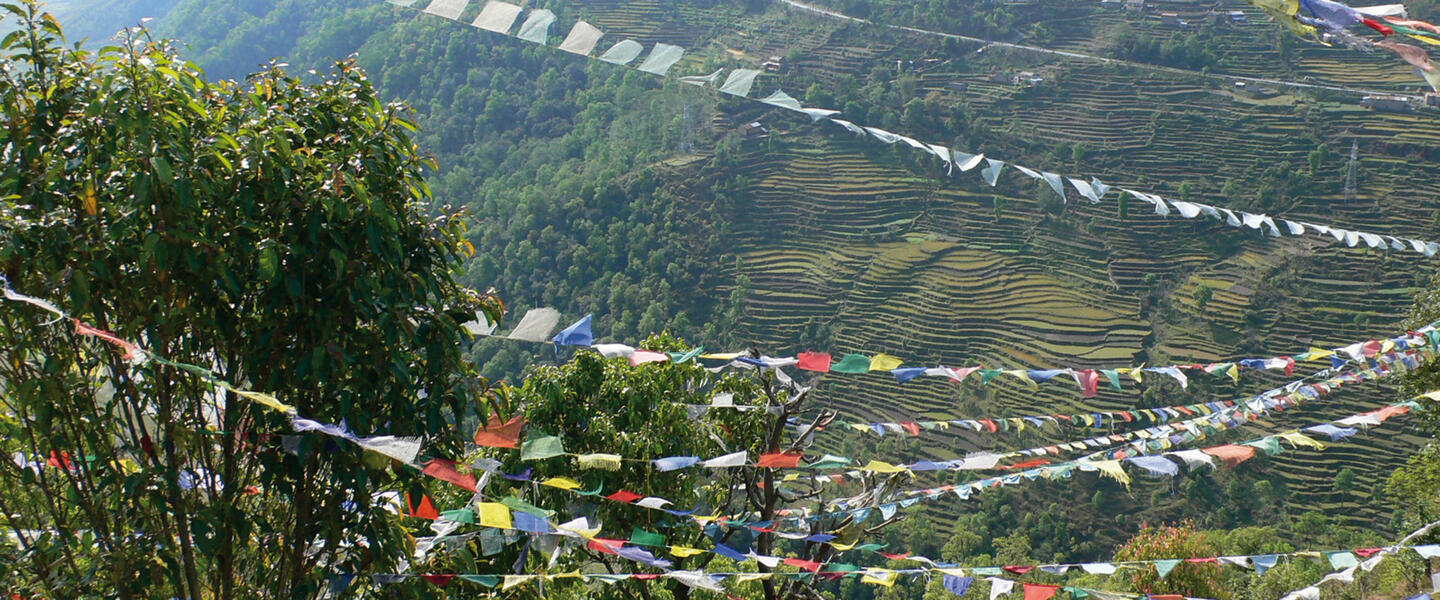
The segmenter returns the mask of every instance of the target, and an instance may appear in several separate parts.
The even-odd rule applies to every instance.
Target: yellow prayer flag
[[[857,544],[857,542],[853,540],[848,543],[844,543],[837,541],[831,541],[830,544],[834,549],[841,551],[847,551],[854,548]]]
[[[700,355],[699,358],[706,359],[729,360],[733,360],[745,354],[742,352],[733,352],[731,353],[709,353]]]
[[[1143,368],[1145,367],[1145,363],[1141,363],[1138,367],[1134,367],[1129,370],[1129,374],[1135,382],[1139,383],[1143,383]]]
[[[296,412],[295,407],[286,404],[280,401],[276,398],[270,395],[258,392],[242,390],[226,387],[231,391],[236,394],[277,411],[288,413]]]
[[[1239,383],[1239,378],[1240,378],[1238,365],[1231,364],[1226,372],[1231,378],[1235,383]]]
[[[500,503],[484,502],[479,504],[479,518],[481,526],[503,529],[514,529],[511,512],[509,507]]]
[[[1297,447],[1304,446],[1320,450],[1325,449],[1325,444],[1298,431],[1290,431],[1278,434],[1278,437],[1287,441]]]
[[[693,548],[681,546],[670,546],[669,550],[672,555],[678,558],[684,558],[704,553],[706,551]]]
[[[1080,415],[1080,416],[1087,426],[1093,427],[1095,424],[1095,420],[1093,416],[1089,414]]]
[[[1027,370],[1013,369],[1011,370],[1004,370],[1003,373],[1011,375],[1020,379],[1030,385],[1032,389],[1038,389],[1038,385],[1028,374]]]
[[[862,582],[867,583],[890,587],[894,584],[897,574],[893,571],[885,569],[867,569],[862,577]]]
[[[859,470],[871,472],[886,474],[906,472],[906,468],[885,462],[872,460]]]
[[[752,581],[771,579],[774,573],[738,573],[732,576],[733,580],[740,583]]]
[[[568,477],[553,477],[540,482],[540,485],[552,487],[564,490],[573,490],[581,488],[582,484]]]
[[[611,471],[618,470],[621,466],[622,459],[619,455],[613,454],[593,453],[595,454],[586,454],[577,456],[577,465],[582,468],[589,469],[597,469]]]
[[[1023,432],[1026,426],[1026,422],[1022,419],[1017,417],[1013,417],[1008,419],[1012,423],[1015,425],[1017,432]]]
[[[1308,352],[1305,361],[1318,361],[1329,357],[1335,355],[1335,352],[1331,350],[1326,350],[1312,347]]]
[[[1108,460],[1104,461],[1096,461],[1089,463],[1094,466],[1105,476],[1113,479],[1123,484],[1128,488],[1131,480],[1127,473],[1126,473],[1118,460]]]
[[[501,590],[508,590],[524,584],[538,576],[535,575],[504,575]]]
[[[1411,34],[1407,34],[1407,36],[1418,41],[1428,44],[1433,45],[1440,45],[1440,40],[1433,38]]]
[[[900,358],[883,353],[879,353],[871,357],[869,370],[874,371],[879,370],[888,371],[900,367],[903,363]]]

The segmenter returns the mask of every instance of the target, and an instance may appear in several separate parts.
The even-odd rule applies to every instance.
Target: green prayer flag
[[[1278,438],[1273,436],[1269,436],[1255,441],[1247,442],[1243,444],[1257,448],[1269,455],[1275,455],[1280,454],[1283,450]]]
[[[1115,370],[1100,370],[1108,379],[1110,387],[1113,391],[1123,391],[1121,386],[1119,373]]]
[[[517,512],[521,512],[549,519],[553,517],[556,513],[554,511],[537,507],[513,496],[507,496],[498,502]]]
[[[685,363],[690,361],[699,355],[704,352],[704,347],[701,346],[684,353],[668,352],[672,362],[677,363]]]
[[[826,454],[814,462],[807,465],[807,468],[827,469],[840,468],[850,465],[851,461],[849,458]]]
[[[831,365],[830,371],[834,372],[856,374],[865,373],[869,371],[871,361],[869,357],[861,354],[847,354],[838,362]]]
[[[832,563],[825,566],[821,571],[830,572],[850,572],[860,570],[857,565],[846,563]]]
[[[1003,370],[997,369],[982,369],[980,372],[982,384],[986,384],[1003,373]]]
[[[451,521],[468,524],[473,524],[475,515],[473,511],[467,508],[447,510],[442,512],[441,516]]]
[[[1083,600],[1091,595],[1083,589],[1074,587],[1067,586],[1063,589],[1070,594],[1072,600]]]
[[[855,547],[855,550],[868,551],[877,551],[884,548],[886,546],[884,544],[872,543],[867,543]]]
[[[639,528],[634,528],[629,541],[632,545],[658,547],[667,545],[664,536],[660,534],[646,531]]]
[[[597,484],[597,486],[594,490],[586,491],[575,490],[573,493],[580,495],[587,496],[597,496],[601,494],[603,490],[603,484]]]
[[[541,436],[527,439],[521,446],[521,461],[539,460],[564,455],[562,438],[554,436]]]
[[[497,575],[459,574],[458,578],[464,581],[477,584],[486,587],[494,587],[500,584],[501,577]]]
[[[1358,561],[1355,555],[1347,551],[1339,552],[1327,552],[1326,556],[1333,569],[1338,570],[1356,566]]]
[[[1158,560],[1154,561],[1158,574],[1161,579],[1165,578],[1182,560],[1177,559],[1169,559],[1165,560]]]

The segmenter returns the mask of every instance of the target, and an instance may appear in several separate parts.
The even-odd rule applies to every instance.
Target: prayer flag
[[[638,546],[643,546],[662,547],[666,545],[664,536],[660,534],[643,530],[637,527],[633,529],[629,543]]]
[[[657,459],[652,462],[656,469],[662,472],[667,472],[687,468],[697,464],[701,461],[698,457],[688,456],[679,456]]]
[[[474,441],[478,446],[501,448],[518,448],[518,442],[521,431],[525,423],[522,416],[516,415],[502,425],[498,417],[492,415],[487,425],[476,431]]]
[[[525,461],[540,460],[557,456],[564,455],[563,442],[560,437],[543,435],[542,436],[529,438],[522,444],[520,460]]]
[[[1056,594],[1060,586],[1024,583],[1024,600],[1048,600]]]
[[[872,369],[873,363],[872,359],[860,354],[847,354],[837,363],[833,364],[830,368],[832,372],[855,374],[864,373]]]
[[[456,468],[457,462],[437,458],[427,462],[422,472],[429,476],[446,481],[471,491],[476,491],[476,481],[474,477],[468,474],[462,474]]]
[[[797,468],[801,455],[797,453],[769,453],[760,455],[757,466],[764,468]]]
[[[869,359],[869,370],[892,370],[899,367],[903,364],[901,359],[884,353],[879,353]]]
[[[588,346],[593,345],[594,341],[591,327],[592,315],[586,315],[584,318],[568,327],[556,334],[552,340],[557,346],[565,345],[582,346]]]
[[[748,453],[745,451],[741,451],[713,458],[703,461],[702,466],[706,468],[720,468],[743,467],[748,460]]]
[[[511,512],[508,506],[497,502],[483,502],[479,504],[479,511],[480,523],[482,526],[502,529],[514,529],[513,521],[511,517]]]
[[[430,520],[434,520],[438,518],[439,514],[428,495],[421,495],[418,504],[417,504],[413,495],[407,494],[407,516]]]
[[[970,577],[964,577],[951,574],[945,574],[942,581],[945,589],[953,594],[957,596],[963,596],[968,590],[973,583],[974,579]]]
[[[796,365],[798,369],[820,372],[829,372],[831,363],[831,355],[827,353],[802,352],[797,356],[798,360]]]

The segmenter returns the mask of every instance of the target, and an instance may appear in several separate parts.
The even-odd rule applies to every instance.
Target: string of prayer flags
[[[699,349],[677,355],[640,349],[619,343],[595,344],[590,314],[553,336],[553,344],[589,347],[608,358],[626,357],[633,366],[655,362],[683,362],[694,359],[726,362],[717,368],[757,368],[774,369],[789,367],[820,373],[864,374],[873,371],[889,371],[901,384],[922,376],[945,378],[953,383],[962,383],[978,372],[978,383],[987,384],[1001,374],[1012,375],[1033,386],[1068,374],[1086,398],[1097,395],[1102,378],[1112,390],[1119,390],[1122,374],[1141,383],[1144,373],[1162,374],[1172,378],[1183,388],[1189,388],[1189,373],[1204,373],[1228,377],[1238,382],[1241,370],[1279,370],[1290,376],[1298,362],[1328,361],[1333,369],[1351,362],[1364,363],[1394,349],[1424,348],[1433,351],[1440,350],[1440,330],[1435,322],[1414,331],[1386,339],[1367,340],[1329,349],[1314,348],[1293,356],[1244,358],[1220,363],[1126,367],[1111,369],[993,369],[977,366],[959,368],[939,367],[904,367],[901,359],[881,352],[871,356],[855,353],[845,354],[839,362],[834,362],[832,353],[807,351],[792,357],[751,357],[739,352],[723,353],[704,353]],[[1115,411],[1121,417],[1131,421],[1131,411]],[[982,421],[962,424],[977,429]],[[529,317],[532,311],[522,318],[522,326]],[[1041,420],[1053,416],[1037,415]]]
[[[1418,252],[1430,257],[1440,254],[1440,243],[1382,235],[1255,214],[1190,202],[1168,200],[1154,194],[1119,188],[1140,200],[1153,204],[1157,215],[1168,216],[1175,208],[1184,218],[1193,219],[1203,214],[1233,227],[1255,229],[1271,237],[1296,236],[1309,232],[1319,236],[1330,236],[1352,248],[1362,243],[1371,248]],[[962,174],[978,165],[983,157],[989,163],[981,175],[987,184],[995,185],[1005,162],[960,151],[943,144],[931,144],[873,127],[861,126],[838,117],[840,110],[805,107],[800,101],[778,89],[762,99],[748,96],[754,76],[745,72],[737,78],[729,78],[716,90],[806,115],[813,121],[824,119],[857,135],[872,137],[886,144],[901,143],[937,158],[946,164],[948,176],[957,165]],[[1088,182],[1081,178],[1064,176],[1011,163],[1022,174],[1045,182],[1064,201],[1066,180],[1084,197],[1094,203],[1100,202],[1112,187],[1091,176]],[[1296,17],[1301,3],[1275,0],[1247,0],[1288,25],[1299,36],[1314,36],[1318,29]],[[657,43],[638,70],[664,77],[683,53],[683,48]],[[632,40],[623,40],[599,56],[597,60],[627,66],[643,52],[643,46]],[[547,32],[554,15],[543,9],[535,9],[516,37],[546,46],[548,40],[531,26],[532,21],[543,22]],[[514,10],[518,15],[519,7],[490,10],[491,6],[506,3],[491,0],[476,22],[477,27],[506,35],[509,27],[482,27],[479,22],[490,12],[496,19]],[[1386,35],[1406,26],[1399,23],[1385,26],[1368,17],[1362,17],[1361,23]],[[1423,30],[1406,28],[1403,32],[1413,39],[1440,44],[1440,39]],[[1370,43],[1344,33],[1342,29],[1327,28],[1328,33],[1362,45]],[[1425,71],[1421,73],[1440,92],[1440,70]],[[719,79],[719,72],[694,83],[714,89],[713,82]],[[1327,14],[1322,7],[1312,18],[1324,22]],[[1313,6],[1322,0],[1306,0]],[[1342,9],[1337,14],[1349,14]]]

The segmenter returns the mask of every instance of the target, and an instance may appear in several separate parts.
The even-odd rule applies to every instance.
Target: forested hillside
[[[1294,353],[1393,333],[1432,267],[1424,258],[1304,239],[1265,239],[1259,233],[1058,198],[1044,185],[1005,180],[996,189],[893,145],[888,147],[772,109],[509,38],[377,0],[181,1],[157,27],[184,42],[212,76],[240,77],[277,57],[298,73],[356,52],[384,96],[409,102],[421,127],[417,142],[440,164],[431,181],[438,199],[472,209],[470,285],[497,288],[516,316],[533,306],[553,306],[569,317],[594,312],[599,337],[632,343],[664,328],[714,349],[752,344],[773,355],[805,350],[889,352],[916,364],[1099,368]],[[1394,114],[1363,110],[1357,93],[1252,84],[1240,89],[1225,74],[1414,93],[1423,82],[1388,57],[1302,44],[1241,2],[1159,4],[1197,14],[1245,9],[1247,24],[1207,18],[1193,31],[1163,25],[1155,12],[1129,13],[1084,1],[1026,3],[835,1],[815,4],[873,20],[1190,70],[1189,74],[1049,55],[822,17],[774,1],[538,1],[567,24],[582,16],[615,40],[663,41],[690,49],[674,72],[701,76],[720,66],[751,67],[780,56],[784,70],[760,77],[760,96],[780,87],[810,104],[842,109],[847,119],[1074,176],[1088,175],[1173,197],[1410,237],[1435,239],[1440,178],[1438,113]],[[1057,482],[991,495],[982,503],[931,503],[925,514],[951,524],[960,513],[987,553],[1012,532],[1029,534],[1036,559],[1075,560],[1106,556],[1142,523],[1194,518],[1205,528],[1268,524],[1296,543],[1319,538],[1327,523],[1387,525],[1394,507],[1383,495],[1383,479],[1418,442],[1390,425],[1384,431],[1320,453],[1298,452],[1226,473],[1122,486]],[[1154,379],[1086,401],[1069,385],[908,383],[873,374],[823,380],[822,397],[850,420],[904,420],[1154,406],[1250,395],[1286,380],[1262,375],[1196,378],[1188,390]],[[1051,434],[1030,432],[995,436],[934,432],[943,444],[845,434],[836,445],[895,461],[951,457],[982,446],[1027,447]],[[1279,417],[1278,424],[1311,424],[1353,413],[1394,396],[1385,386],[1367,385]],[[486,375],[520,377],[526,365],[551,359],[548,349],[495,340],[475,353]],[[907,550],[937,554],[945,541],[911,524]],[[1343,193],[1350,144],[1358,146],[1357,194]],[[752,121],[764,125],[764,138],[741,132]],[[1011,83],[1021,72],[1035,78],[1033,86]]]

